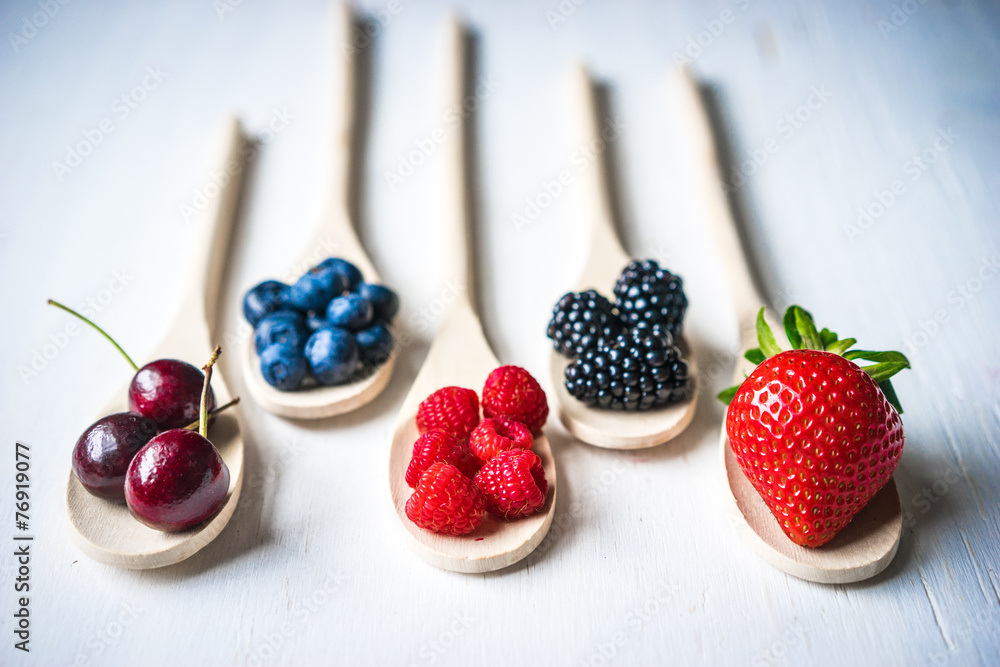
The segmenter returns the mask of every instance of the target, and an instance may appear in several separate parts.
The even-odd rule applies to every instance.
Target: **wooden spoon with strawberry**
[[[734,379],[742,388],[719,396],[734,399],[722,431],[721,439],[729,519],[743,538],[765,561],[798,578],[825,583],[849,583],[872,577],[886,567],[897,551],[901,530],[901,507],[892,475],[902,447],[902,430],[888,376],[909,365],[901,354],[848,352],[853,340],[840,341],[827,330],[817,333],[808,313],[797,307],[788,311],[785,330],[795,350],[782,353],[760,306],[764,302],[755,287],[725,195],[710,123],[696,82],[686,70],[671,80],[671,93],[683,126],[674,150],[686,158],[695,195],[711,228],[726,271],[740,329],[741,347],[750,357],[738,361]],[[876,361],[866,372],[851,363],[855,358]]]

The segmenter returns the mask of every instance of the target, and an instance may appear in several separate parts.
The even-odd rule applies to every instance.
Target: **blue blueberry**
[[[276,343],[285,343],[300,349],[305,345],[308,334],[303,316],[295,311],[285,310],[271,313],[262,318],[255,328],[254,337],[255,349],[259,355],[267,347]]]
[[[328,268],[333,270],[343,277],[346,283],[345,291],[355,291],[358,285],[363,279],[362,273],[356,266],[349,262],[340,258],[332,257],[320,263],[316,268]]]
[[[243,313],[248,322],[255,327],[262,318],[269,313],[284,309],[289,297],[291,288],[287,285],[278,281],[268,280],[260,283],[247,291],[243,303]]]
[[[305,323],[310,332],[321,328],[331,326],[325,317],[325,312],[318,313],[310,310],[306,315]]]
[[[371,301],[356,293],[349,293],[337,297],[330,301],[326,313],[327,319],[332,326],[348,329],[354,331],[362,329],[370,325],[374,316],[374,309]]]
[[[357,332],[355,338],[362,361],[367,364],[375,366],[382,364],[388,359],[392,351],[394,343],[393,335],[383,323],[377,323],[372,326]]]
[[[320,384],[327,385],[341,384],[351,379],[360,364],[359,351],[353,335],[348,331],[334,327],[318,329],[309,338],[305,347],[305,356],[313,375]]]
[[[384,285],[368,283],[362,282],[358,288],[358,293],[369,300],[372,304],[374,309],[375,317],[386,322],[391,322],[397,313],[399,308],[399,299],[395,292]]]
[[[290,289],[289,304],[304,312],[311,311],[323,312],[332,298],[346,290],[346,280],[343,275],[329,268],[315,267],[299,278]]]
[[[260,354],[261,371],[265,380],[272,386],[283,391],[291,391],[299,388],[305,379],[308,369],[307,363],[301,348],[280,342],[267,346]]]

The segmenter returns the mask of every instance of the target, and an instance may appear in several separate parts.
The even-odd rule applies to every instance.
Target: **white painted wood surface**
[[[535,554],[507,571],[468,577],[432,568],[405,548],[384,490],[386,448],[396,414],[447,303],[461,287],[442,280],[443,251],[431,243],[435,207],[433,136],[449,122],[431,110],[432,73],[441,56],[433,38],[447,7],[433,2],[367,3],[385,14],[375,36],[374,88],[358,234],[387,282],[400,290],[405,344],[386,392],[354,414],[299,424],[252,409],[235,355],[219,360],[241,405],[247,447],[243,495],[231,523],[211,545],[183,563],[158,571],[128,572],[91,562],[70,541],[62,497],[72,443],[128,372],[114,351],[43,304],[49,296],[90,307],[136,359],[150,354],[182,298],[176,276],[198,235],[196,210],[211,190],[210,140],[219,115],[234,110],[265,140],[253,169],[222,297],[224,348],[246,337],[239,312],[240,294],[262,275],[281,275],[326,206],[328,114],[326,3],[227,3],[68,3],[34,32],[24,27],[41,10],[36,2],[2,3],[0,253],[4,363],[0,407],[2,507],[10,518],[14,440],[32,446],[32,654],[12,650],[12,589],[0,601],[0,664],[169,664],[356,664],[526,664],[996,665],[1000,643],[998,483],[1000,279],[1000,122],[997,115],[1000,17],[992,2],[607,2],[563,3],[567,20],[554,23],[559,2],[456,3],[482,35],[478,130],[477,300],[485,331],[498,357],[544,375],[549,352],[543,333],[552,304],[583,267],[583,239],[576,238],[586,157],[572,141],[569,65],[582,57],[612,86],[615,172],[627,251],[656,258],[683,276],[692,305],[687,328],[706,385],[692,426],[668,446],[636,453],[599,450],[573,441],[551,419],[548,429],[561,485],[552,529]],[[764,297],[780,308],[794,300],[810,307],[818,321],[871,347],[902,349],[915,365],[897,381],[908,444],[896,476],[904,514],[900,551],[886,571],[862,585],[830,587],[790,578],[759,559],[727,525],[719,493],[718,432],[723,410],[710,396],[728,382],[739,339],[725,281],[688,174],[671,150],[681,135],[665,81],[675,55],[688,49],[694,71],[717,88],[727,139],[745,173],[732,171]],[[52,165],[83,141],[92,149],[58,178]],[[10,555],[0,557],[2,580],[8,587],[17,567]]]

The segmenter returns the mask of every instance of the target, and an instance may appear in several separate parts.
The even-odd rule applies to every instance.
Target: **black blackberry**
[[[588,349],[565,369],[565,386],[570,394],[590,407],[615,410],[642,411],[682,401],[688,397],[688,368],[670,334],[662,325],[654,324],[647,327],[634,328],[618,336],[610,348]]]
[[[587,350],[608,347],[625,328],[609,300],[594,290],[588,290],[580,293],[568,293],[562,297],[556,305],[547,329],[547,335],[553,342],[555,349],[566,357],[577,358]]]
[[[631,262],[622,272],[614,288],[615,304],[625,325],[630,328],[650,326],[654,324],[660,324],[675,337],[682,332],[682,324],[688,302],[683,290],[683,280],[666,269],[661,269],[656,261],[651,260]]]

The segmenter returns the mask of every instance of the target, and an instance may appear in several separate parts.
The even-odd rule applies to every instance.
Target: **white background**
[[[998,482],[1000,280],[989,266],[1000,257],[1000,13],[993,2],[585,2],[579,6],[547,2],[458,2],[459,12],[480,32],[481,74],[497,84],[479,107],[477,277],[484,328],[500,359],[543,375],[548,352],[544,331],[552,304],[574,281],[583,259],[579,188],[569,187],[523,229],[511,222],[572,159],[570,65],[583,57],[611,87],[612,112],[625,128],[613,149],[626,247],[637,256],[655,257],[684,276],[691,304],[687,328],[708,385],[689,430],[670,445],[633,454],[596,450],[573,440],[552,420],[548,428],[561,478],[556,525],[538,553],[504,572],[468,577],[433,569],[405,549],[389,505],[384,462],[395,412],[426,352],[446,278],[438,271],[436,171],[425,164],[393,190],[384,176],[442,123],[434,97],[445,3],[406,0],[377,33],[359,234],[388,282],[401,292],[404,324],[414,335],[385,394],[355,415],[312,423],[293,423],[262,413],[247,396],[234,354],[221,361],[229,385],[242,396],[247,452],[244,497],[231,523],[215,542],[185,563],[149,573],[121,571],[87,560],[70,542],[62,498],[74,441],[130,372],[113,348],[88,331],[45,349],[69,322],[44,299],[105,301],[97,318],[137,360],[145,360],[177,306],[198,224],[180,213],[207,179],[219,117],[232,109],[260,133],[277,108],[294,117],[257,158],[231,254],[218,333],[224,347],[239,330],[241,292],[266,276],[281,276],[324,209],[330,110],[328,8],[324,2],[244,2],[224,13],[206,1],[166,3],[72,2],[33,32],[22,23],[41,10],[35,2],[4,2],[0,11],[0,297],[2,301],[2,507],[11,509],[14,440],[30,443],[33,459],[32,652],[12,650],[13,557],[1,546],[0,664],[567,664],[996,664],[1000,650]],[[687,49],[695,72],[717,90],[726,141],[748,175],[736,193],[766,296],[777,306],[802,303],[824,324],[872,349],[902,349],[915,366],[895,382],[905,410],[906,450],[896,475],[908,521],[898,555],[884,574],[857,586],[822,586],[790,578],[756,558],[723,519],[717,441],[723,410],[711,397],[729,378],[736,328],[719,262],[690,190],[665,83],[677,55]],[[52,166],[107,117],[114,127],[81,163],[59,179]],[[140,85],[149,66],[167,74],[125,118],[114,101]],[[881,213],[866,229],[855,227],[862,206]],[[745,161],[764,145],[778,146],[759,167]],[[874,206],[896,179],[902,187],[886,208]],[[128,283],[113,296],[107,289],[118,271]],[[9,546],[13,521],[5,508],[2,533]],[[935,136],[950,129],[953,141],[934,150]],[[803,109],[815,87],[829,99]],[[925,170],[910,161],[929,150]],[[781,119],[799,113],[793,132]]]

